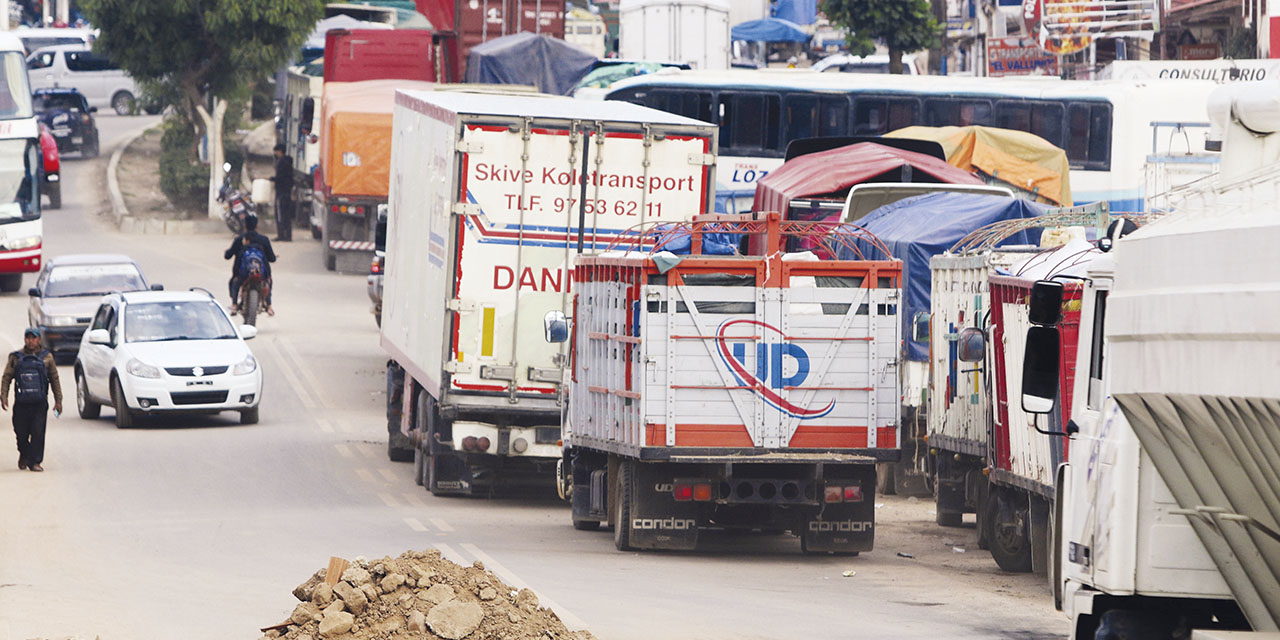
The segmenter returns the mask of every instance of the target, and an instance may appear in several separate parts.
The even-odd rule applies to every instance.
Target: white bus
[[[18,291],[21,287],[23,273],[37,272],[41,269],[42,233],[40,188],[43,180],[43,159],[22,41],[10,33],[0,33],[0,291],[9,292]]]
[[[1066,81],[1054,78],[989,78],[813,72],[806,70],[663,71],[614,83],[606,99],[629,101],[720,125],[717,201],[729,211],[749,208],[757,181],[782,163],[788,142],[804,137],[875,136],[908,126],[986,125],[1030,132],[1065,150],[1070,161],[1072,194],[1077,204],[1106,200],[1116,212],[1143,210],[1144,164],[1150,154],[1202,150],[1202,142],[1179,135],[1154,139],[1151,122],[1207,122],[1206,100],[1215,83],[1195,81]]]

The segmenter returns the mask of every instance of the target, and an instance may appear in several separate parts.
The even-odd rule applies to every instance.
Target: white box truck
[[[619,57],[628,60],[646,60],[685,63],[696,69],[723,70],[730,67],[730,0],[622,0],[619,7]]]
[[[492,490],[495,478],[553,469],[561,455],[560,424],[565,395],[563,373],[569,350],[544,340],[544,316],[551,311],[570,313],[572,268],[575,254],[597,252],[634,235],[633,227],[654,221],[685,221],[711,207],[717,130],[713,125],[634,105],[575,101],[566,98],[402,91],[397,94],[394,117],[381,344],[388,353],[388,425],[390,458],[416,461],[416,478],[433,493],[476,494]]]

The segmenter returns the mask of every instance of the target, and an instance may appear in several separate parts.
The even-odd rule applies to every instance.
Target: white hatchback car
[[[144,291],[112,294],[105,296],[81,342],[75,366],[78,414],[86,420],[98,417],[102,404],[114,406],[116,427],[131,427],[139,416],[158,413],[239,411],[241,424],[257,424],[263,384],[262,371],[244,340],[254,338],[257,328],[246,325],[236,327],[225,310],[206,291],[194,290],[187,292]]]

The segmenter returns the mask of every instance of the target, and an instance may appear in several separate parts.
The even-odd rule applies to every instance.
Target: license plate
[[[56,128],[52,130],[53,134],[58,137],[64,137],[70,134],[71,129],[67,128]]]
[[[236,203],[232,208],[233,212],[238,214],[239,213],[243,213],[245,209],[242,204]]]
[[[190,387],[195,386],[212,386],[213,382],[212,380],[198,380],[196,381],[190,381],[186,382],[186,386]]]
[[[74,144],[78,144],[82,143],[83,139],[82,137],[74,136],[72,137],[71,138],[71,143]]]

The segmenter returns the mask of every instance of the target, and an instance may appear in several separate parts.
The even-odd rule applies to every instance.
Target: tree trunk
[[[889,70],[890,74],[903,74],[904,70],[903,65],[903,53],[901,50],[890,47],[888,52],[889,58]]]
[[[215,96],[213,113],[211,115],[203,105],[197,105],[196,110],[204,125],[204,129],[208,147],[208,158],[210,170],[210,179],[208,193],[208,216],[213,219],[221,219],[224,206],[216,200],[224,175],[223,169],[224,153],[222,142],[222,128],[224,116],[227,108],[227,102]]]

